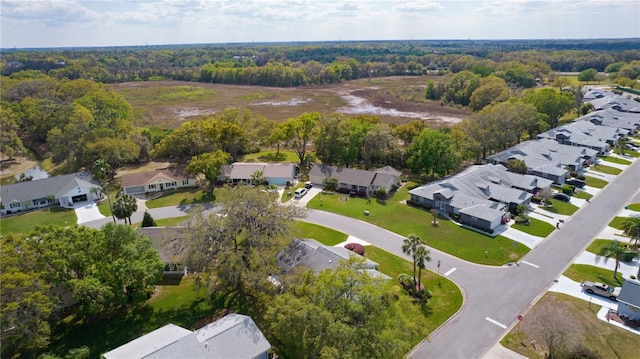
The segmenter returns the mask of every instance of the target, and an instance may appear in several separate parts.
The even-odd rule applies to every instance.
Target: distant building
[[[227,182],[234,184],[242,183],[249,184],[253,184],[253,177],[256,172],[262,172],[262,176],[268,184],[274,184],[278,186],[284,186],[288,183],[292,183],[296,176],[297,165],[294,163],[245,163],[237,162],[230,165],[226,165],[222,167],[221,172],[220,181]]]
[[[101,356],[106,359],[156,359],[179,358],[202,359],[268,359],[271,346],[253,320],[249,316],[237,314],[230,314],[196,331],[191,331],[173,324],[169,324],[112,350]]]
[[[169,167],[145,172],[125,174],[121,176],[121,186],[126,194],[137,194],[157,192],[168,190],[173,190],[181,188],[193,187],[197,185],[195,176],[186,172],[183,167]]]
[[[332,178],[336,180],[338,185],[337,191],[350,192],[364,196],[372,196],[380,187],[388,193],[392,191],[394,187],[399,185],[401,173],[389,165],[376,170],[366,170],[342,167],[313,164],[314,165],[309,172],[309,179],[315,185],[323,185],[326,178]]]

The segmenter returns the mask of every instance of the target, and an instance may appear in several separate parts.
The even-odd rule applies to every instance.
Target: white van
[[[305,188],[298,188],[294,193],[294,197],[297,198],[301,198],[305,195],[307,194],[308,190]]]

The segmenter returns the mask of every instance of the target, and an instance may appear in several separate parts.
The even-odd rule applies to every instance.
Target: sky
[[[181,44],[303,41],[396,40],[499,39],[580,39],[640,37],[640,0],[548,0],[544,1],[512,0],[459,1],[455,0],[426,0],[404,1],[382,0],[157,0],[150,1],[133,0],[0,0],[0,48],[119,46]]]

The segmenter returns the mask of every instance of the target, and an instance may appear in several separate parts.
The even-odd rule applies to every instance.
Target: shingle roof
[[[159,178],[162,178],[168,181],[179,181],[193,179],[197,178],[194,175],[187,173],[184,167],[168,167],[170,168],[159,169],[145,172],[124,174],[121,177],[121,184],[123,188],[134,187],[145,185]]]
[[[559,167],[571,165],[576,166],[580,164],[586,157],[593,158],[598,152],[592,149],[560,144],[552,139],[541,138],[541,139],[523,142],[508,149],[495,154],[488,157],[489,160],[505,163],[511,158],[515,158],[523,160],[528,168],[551,170],[548,166]],[[553,169],[554,172],[559,173],[560,171]],[[568,171],[562,170],[566,173]]]
[[[618,301],[621,302],[638,307],[640,307],[640,280],[634,280],[625,278],[625,282],[623,283],[622,288],[618,297]]]
[[[87,172],[76,173],[36,180],[0,186],[1,193],[0,197],[3,203],[7,204],[11,202],[21,202],[35,199],[46,198],[51,195],[57,198],[63,195],[76,187],[89,188],[98,186],[98,184],[92,182],[91,175]]]
[[[191,331],[173,324],[168,324],[134,340],[127,343],[104,354],[105,359],[126,359],[147,358],[155,352],[161,351],[164,348],[176,342],[180,339],[192,335]]]
[[[221,172],[222,172],[221,177],[242,180],[248,180],[252,179],[252,175],[257,171],[261,171],[264,178],[291,178],[294,176],[294,172],[296,165],[295,163],[242,163],[238,162],[233,164],[223,166]]]
[[[343,183],[367,187],[371,185],[376,174],[376,172],[357,169],[314,164],[309,173],[310,176],[314,176],[334,178],[340,183]]]
[[[500,210],[495,209],[485,205],[474,205],[476,206],[467,207],[460,210],[460,214],[465,214],[481,219],[485,220],[489,222],[492,222],[496,220],[501,220],[505,214],[505,212]]]
[[[166,263],[173,262],[181,262],[184,258],[186,249],[185,240],[183,237],[188,232],[188,228],[180,227],[145,227],[137,229],[137,232],[152,239],[154,249],[156,249],[161,260]]]

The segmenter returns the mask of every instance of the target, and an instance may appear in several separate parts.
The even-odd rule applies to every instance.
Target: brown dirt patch
[[[466,111],[457,107],[443,106],[437,101],[424,100],[424,88],[429,76],[413,76],[355,80],[333,85],[278,88],[259,86],[230,85],[175,81],[141,82],[114,84],[113,89],[120,93],[132,104],[138,125],[174,128],[179,126],[181,122],[221,112],[228,108],[245,108],[274,121],[283,121],[306,112],[316,111],[323,113],[344,112],[351,117],[357,113],[368,113],[380,116],[383,122],[400,124],[419,119],[427,121],[433,126],[448,125],[468,116]],[[353,107],[364,112],[345,112],[344,109]],[[357,97],[358,104],[349,103],[349,98]]]
[[[4,177],[13,176],[20,173],[24,172],[35,166],[37,163],[36,161],[28,159],[27,157],[15,157],[11,160],[6,159],[8,158],[3,158],[0,162],[0,177]]]

